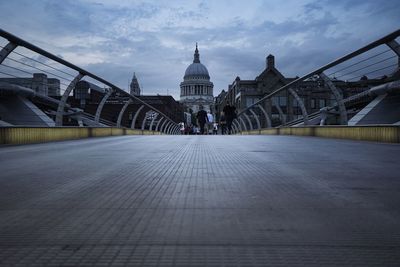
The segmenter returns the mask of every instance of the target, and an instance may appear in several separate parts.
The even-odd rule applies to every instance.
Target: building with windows
[[[193,63],[188,66],[185,72],[183,81],[180,85],[180,102],[186,106],[187,110],[191,110],[194,114],[199,110],[199,106],[202,105],[206,111],[210,111],[213,112],[214,101],[213,94],[213,84],[210,80],[209,73],[207,69],[200,61],[200,57],[198,47],[196,42],[196,48],[195,50]]]

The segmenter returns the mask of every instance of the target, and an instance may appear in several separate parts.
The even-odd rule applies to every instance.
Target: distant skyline
[[[201,62],[208,68],[214,87],[214,96],[224,89],[238,76],[244,79],[254,79],[265,68],[265,57],[269,54],[275,54],[277,68],[286,76],[291,77],[304,74],[315,68],[327,63],[380,37],[400,28],[400,6],[397,1],[354,0],[350,1],[339,0],[335,1],[322,0],[314,1],[297,0],[281,1],[162,1],[66,0],[62,1],[50,0],[16,0],[0,2],[0,27],[67,60],[96,74],[128,91],[130,82],[135,71],[144,94],[171,94],[179,100],[180,86],[186,68],[192,61],[196,42],[198,42]]]

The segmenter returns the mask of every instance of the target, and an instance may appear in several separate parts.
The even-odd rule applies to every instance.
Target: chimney
[[[268,55],[268,56],[266,60],[266,64],[267,63],[266,67],[271,69],[275,68],[275,59],[273,55],[272,54]]]

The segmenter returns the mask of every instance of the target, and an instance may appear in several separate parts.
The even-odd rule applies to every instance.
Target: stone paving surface
[[[278,266],[400,266],[400,145],[288,136],[123,136],[21,146],[0,146],[0,266]]]

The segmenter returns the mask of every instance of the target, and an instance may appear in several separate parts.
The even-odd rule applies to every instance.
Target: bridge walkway
[[[400,145],[307,137],[283,136],[121,136],[19,146],[0,146],[0,265],[97,266],[108,265],[123,266],[398,266],[400,261],[400,158]]]

